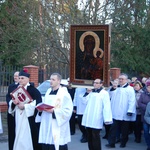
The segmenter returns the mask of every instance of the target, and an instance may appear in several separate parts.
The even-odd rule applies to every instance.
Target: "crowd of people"
[[[101,79],[96,79],[93,83],[94,89],[76,88],[74,100],[73,99],[74,105],[74,110],[76,111],[78,122],[79,128],[82,134],[80,143],[88,142],[88,146],[89,150],[100,150],[101,148],[100,136],[100,132],[103,127],[105,128],[105,134],[103,138],[104,139],[108,140],[108,144],[106,144],[106,148],[115,148],[115,144],[120,142],[120,147],[122,148],[126,147],[128,140],[128,135],[133,132],[135,139],[135,143],[141,143],[142,132],[144,135],[145,141],[147,145],[147,150],[150,150],[150,109],[149,111],[150,103],[150,78],[145,78],[145,77],[141,80],[135,77],[130,80],[127,74],[120,74],[119,78],[112,81],[110,86],[108,89],[104,89]],[[103,123],[103,125],[100,124]]]
[[[93,88],[81,88],[83,87],[72,88],[69,83],[67,87],[61,84],[61,75],[57,73],[53,73],[50,77],[50,87],[47,91],[44,99],[42,100],[40,93],[29,80],[30,74],[25,70],[22,71],[14,73],[14,83],[9,86],[7,95],[6,96],[6,100],[8,107],[7,119],[8,127],[8,142],[9,150],[20,150],[21,147],[24,150],[69,150],[67,145],[71,140],[71,135],[75,134],[76,116],[77,118],[77,123],[81,132],[81,137],[80,142],[83,143],[87,142],[89,150],[101,150],[101,140],[100,133],[103,128],[105,128],[105,134],[103,138],[107,140],[106,148],[115,148],[116,143],[120,142],[120,147],[122,148],[126,147],[128,140],[128,136],[131,132],[134,134],[136,143],[141,143],[142,131],[144,134],[145,141],[147,145],[147,150],[150,150],[150,78],[144,78],[140,80],[134,76],[130,81],[128,75],[123,73],[119,75],[119,78],[112,81],[110,86],[107,90],[103,85],[103,81],[100,79],[95,79],[93,82]],[[12,97],[11,93],[19,87],[23,87],[31,97],[31,102],[21,102],[18,97]],[[36,105],[43,102],[54,107],[50,108],[44,108],[43,111],[36,109]]]

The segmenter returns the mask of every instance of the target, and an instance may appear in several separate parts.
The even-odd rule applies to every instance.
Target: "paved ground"
[[[81,135],[81,134],[79,130],[77,128],[76,134],[74,135],[72,135],[72,141],[68,144],[69,150],[88,150],[87,143],[80,143],[80,140],[79,142]],[[116,148],[113,149],[116,150],[114,149],[118,150],[146,150],[146,146],[144,141],[142,138],[142,143],[135,143],[134,140],[133,134],[129,136],[129,142],[128,142],[126,147],[124,148],[120,148],[118,143],[117,145],[116,143]],[[6,140],[2,141],[0,141],[0,150],[8,150],[8,144]],[[104,146],[106,145],[104,144],[107,144],[107,141],[103,139],[101,140],[102,144],[102,150],[110,150]],[[102,131],[101,134],[102,137],[104,135],[104,131]]]
[[[146,150],[146,145],[144,140],[142,137],[142,142],[140,143],[135,143],[134,141],[134,137],[132,133],[130,136],[129,134],[129,140],[125,148],[121,148],[118,146],[120,146],[119,142],[117,145],[116,143],[116,148],[112,148],[115,150],[115,149],[118,150]],[[88,148],[87,143],[83,143],[85,144],[79,142],[81,135],[81,134],[79,130],[77,130],[76,134],[72,136],[72,142],[68,144],[69,148],[69,150],[88,150]],[[101,138],[102,146],[102,150],[109,150],[109,148],[106,148],[105,145],[107,144],[107,140]],[[105,136],[104,135],[104,132],[106,131],[102,130],[101,133],[101,137]]]
[[[76,134],[71,136],[71,140],[73,140],[68,144],[69,150],[88,150],[88,148],[87,143],[80,143],[81,134],[77,126],[76,133]],[[136,143],[134,142],[134,138],[133,134],[130,134],[129,136],[129,140],[125,148],[121,148],[118,146],[120,146],[119,142],[117,145],[116,143],[116,148],[113,149],[116,150],[114,149],[118,150],[146,150],[146,145],[144,140],[142,137],[142,142],[140,143]],[[0,134],[0,150],[8,150],[8,145],[7,138],[8,140],[7,133],[6,119],[6,115],[4,112],[2,115],[3,118],[4,132],[3,134]],[[102,145],[102,150],[110,150],[104,146],[108,143],[107,142],[105,139],[101,139]],[[103,129],[101,132],[101,137],[103,137],[105,132]]]

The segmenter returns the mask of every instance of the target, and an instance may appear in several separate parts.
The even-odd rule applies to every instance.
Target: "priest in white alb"
[[[72,115],[73,107],[72,101],[70,95],[66,89],[60,85],[61,81],[61,75],[57,73],[53,73],[50,78],[50,86],[51,86],[46,93],[44,101],[44,103],[54,106],[54,108],[50,109],[45,108],[43,112],[42,110],[42,115],[40,116],[41,122],[39,136],[39,143],[43,144],[42,145],[42,149],[45,150],[68,150],[68,148],[67,143],[71,141],[70,133],[70,129],[69,122],[71,115]],[[36,117],[39,118],[39,116]]]

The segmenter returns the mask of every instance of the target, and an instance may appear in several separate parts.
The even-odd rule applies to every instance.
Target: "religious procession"
[[[64,82],[61,75],[58,73],[54,73],[50,76],[49,87],[46,92],[44,98],[42,97],[40,92],[29,79],[31,75],[25,70],[14,72],[14,83],[10,84],[6,97],[6,101],[8,106],[7,116],[8,136],[8,141],[7,145],[9,150],[18,150],[21,148],[25,150],[67,150],[73,148],[69,148],[73,144],[71,139],[77,135],[75,144],[84,144],[85,149],[94,150],[100,150],[104,149],[117,148],[119,143],[119,148],[125,148],[130,149],[131,142],[129,137],[132,135],[132,141],[134,137],[134,145],[142,143],[142,145],[149,150],[149,144],[150,140],[149,135],[150,113],[149,109],[150,103],[150,99],[149,95],[150,91],[150,79],[145,77],[141,80],[134,76],[130,81],[127,74],[121,73],[118,78],[110,82],[110,86],[106,89],[103,85],[103,81],[100,79],[95,79],[93,82],[93,86],[87,88],[83,87],[72,87],[69,78]],[[2,120],[1,121],[0,128],[1,134],[3,133]],[[39,103],[41,107],[36,107]]]
[[[150,0],[141,1],[129,0],[112,1],[108,0],[95,0],[91,1],[87,0],[37,0],[0,0],[0,106],[0,150],[107,150],[111,149],[122,150],[150,150],[150,68],[149,70],[150,59],[149,55],[150,51],[150,27]]]

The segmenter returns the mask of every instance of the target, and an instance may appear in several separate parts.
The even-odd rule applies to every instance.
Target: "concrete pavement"
[[[147,148],[145,143],[144,138],[142,138],[142,142],[140,143],[135,143],[134,140],[134,135],[132,134],[129,135],[129,140],[125,148],[121,148],[118,146],[120,146],[119,142],[117,145],[116,143],[116,148],[112,148],[115,150],[146,150],[146,148]],[[80,143],[81,134],[78,128],[76,131],[76,134],[71,136],[71,140],[72,140],[68,145],[68,149],[71,150],[88,150],[88,146],[87,143]],[[4,140],[3,142],[0,142],[0,150],[8,150],[8,145],[7,141]],[[105,144],[107,144],[107,141],[106,140],[101,138],[102,146],[102,150],[109,150],[109,148],[107,148],[106,149]],[[105,133],[104,128],[101,132],[101,137],[105,136],[104,135],[104,131]]]
[[[116,144],[116,148],[112,148],[112,149],[117,150],[146,150],[147,147],[144,140],[144,137],[142,137],[142,142],[140,143],[135,143],[134,140],[134,135],[132,134],[129,135],[129,140],[125,148],[120,148],[120,143]],[[88,146],[87,143],[80,143],[81,134],[79,130],[77,128],[77,131],[75,135],[72,135],[72,141],[68,144],[69,150],[88,150]],[[104,128],[101,132],[101,136],[102,150],[108,150],[111,148],[106,148],[105,145],[109,143],[107,141],[106,139],[102,139],[102,137],[103,137],[105,133]]]
[[[8,150],[8,143],[7,142],[4,142],[0,143],[0,150]]]

